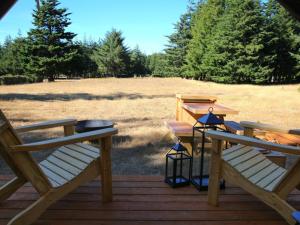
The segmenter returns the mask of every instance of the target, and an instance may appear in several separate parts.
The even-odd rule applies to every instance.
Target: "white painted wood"
[[[92,158],[96,158],[100,156],[100,154],[98,153],[93,152],[86,148],[82,148],[81,146],[74,144],[70,145],[63,146],[65,147],[73,150],[80,153]]]

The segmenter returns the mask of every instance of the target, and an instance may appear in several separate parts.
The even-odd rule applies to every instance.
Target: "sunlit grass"
[[[243,85],[227,85],[172,78],[143,78],[121,79],[108,78],[106,79],[91,79],[75,81],[61,81],[53,83],[49,83],[7,86],[0,86],[0,107],[11,120],[14,127],[44,120],[72,117],[79,119],[110,119],[116,122],[119,129],[119,135],[115,141],[116,155],[118,162],[122,162],[126,167],[128,163],[136,162],[141,164],[146,174],[148,167],[161,165],[163,169],[165,148],[170,145],[168,131],[164,126],[164,120],[175,119],[175,93],[196,93],[219,96],[218,102],[224,105],[239,111],[239,115],[227,116],[226,119],[238,121],[242,120],[259,121],[278,125],[287,128],[300,128],[299,112],[300,108],[300,85],[263,86]],[[52,133],[46,133],[46,136],[52,136]],[[135,158],[130,158],[131,154],[135,154]],[[139,157],[144,159],[138,162]],[[124,155],[126,150],[130,153]]]

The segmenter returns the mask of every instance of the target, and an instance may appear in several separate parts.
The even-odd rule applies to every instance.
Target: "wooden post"
[[[253,137],[254,135],[254,129],[253,128],[245,127],[244,132],[244,136]]]
[[[176,97],[176,113],[175,115],[176,121],[181,121],[182,117],[181,119],[182,110],[182,106],[181,108],[182,102],[182,100],[180,98]]]
[[[210,176],[209,180],[208,197],[208,203],[214,206],[218,206],[218,201],[220,186],[221,173],[222,161],[221,157],[222,149],[222,140],[218,140],[214,139],[213,138],[212,143],[211,159],[210,164]]]
[[[65,125],[64,128],[64,135],[66,136],[70,136],[74,134],[75,133],[75,129],[74,125]]]
[[[102,139],[100,139],[101,147],[101,176],[102,192],[103,202],[111,202],[112,200],[112,183],[111,164],[111,153],[112,141],[112,137],[110,136]]]

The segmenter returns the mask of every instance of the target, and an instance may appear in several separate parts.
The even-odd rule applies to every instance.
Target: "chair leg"
[[[16,177],[1,187],[0,188],[0,202],[5,200],[7,199],[21,187],[26,183],[26,180],[24,178]]]
[[[100,156],[101,161],[100,165],[101,173],[102,196],[103,203],[104,202],[111,202],[112,200],[112,182],[111,163],[111,149],[112,141],[111,137],[106,137],[101,140],[101,158]]]
[[[221,154],[221,150],[222,142],[213,140],[213,146],[211,155],[210,170],[209,186],[208,191],[208,203],[214,206],[218,206],[218,202],[220,187],[221,171],[222,163]]]
[[[41,197],[36,201],[24,210],[22,211],[18,214],[12,219],[11,219],[7,225],[27,225],[31,224],[39,218],[43,212],[45,212],[47,208],[57,200],[57,193],[53,192],[48,192],[48,193]]]
[[[294,225],[296,224],[296,220],[293,217],[293,212],[297,211],[284,200],[279,197],[278,195],[271,193],[269,196],[268,194],[263,197],[265,197],[264,202],[266,203],[278,212],[290,225]]]

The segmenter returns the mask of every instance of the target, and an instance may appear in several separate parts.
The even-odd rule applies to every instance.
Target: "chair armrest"
[[[36,151],[53,148],[75,143],[91,140],[95,140],[104,138],[118,133],[118,130],[115,128],[109,128],[105,129],[81,133],[69,136],[62,137],[49,140],[31,143],[13,146],[9,147],[13,152],[28,151]]]
[[[62,120],[54,120],[46,121],[39,123],[27,125],[15,128],[16,132],[20,133],[37,130],[43,129],[47,129],[56,127],[65,126],[75,126],[77,122],[77,120],[75,119],[64,119]]]
[[[232,134],[218,131],[208,130],[205,134],[213,139],[228,141],[235,143],[244,144],[242,145],[258,147],[271,150],[280,152],[288,154],[300,155],[300,148],[295,147],[286,145],[282,145],[274,143],[272,143],[264,141],[258,139],[245,136]]]
[[[242,126],[246,128],[258,129],[273,132],[275,132],[287,134],[300,135],[300,129],[285,129],[275,126],[267,124],[254,122],[246,121],[242,121],[240,122],[241,126]]]

